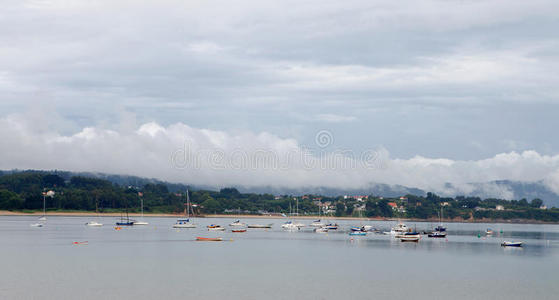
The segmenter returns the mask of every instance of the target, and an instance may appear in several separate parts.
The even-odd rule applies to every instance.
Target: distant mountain
[[[459,196],[471,196],[483,198],[521,199],[525,198],[529,201],[535,198],[541,198],[548,207],[559,207],[559,195],[550,190],[543,182],[522,182],[504,180],[484,183],[470,183],[468,193],[448,182],[443,192],[431,191],[444,196],[452,197]],[[253,187],[233,186],[243,193],[252,193],[280,195],[300,195],[311,194],[329,196],[352,195],[374,195],[386,197],[397,197],[408,194],[420,196],[425,196],[427,192],[421,189],[399,185],[394,185],[371,183],[368,187],[355,189],[345,189],[325,187],[302,187],[298,188],[267,186]],[[165,184],[170,192],[184,191],[187,187],[192,190],[219,190],[220,187],[205,185],[194,186],[180,183],[171,183],[152,178],[145,178],[134,176],[84,172],[73,172],[53,170],[49,171],[27,170],[12,170],[8,171],[0,171],[0,175],[22,172],[36,172],[56,174],[68,180],[73,176],[80,176],[104,179],[121,186],[129,186],[141,188],[146,184]]]

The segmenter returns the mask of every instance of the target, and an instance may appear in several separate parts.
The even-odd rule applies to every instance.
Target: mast
[[[187,206],[186,211],[187,219],[189,219],[189,214],[190,204],[188,190],[187,188],[186,192],[187,204],[186,202]]]

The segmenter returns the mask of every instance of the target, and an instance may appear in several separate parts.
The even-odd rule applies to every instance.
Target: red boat
[[[213,238],[197,237],[196,236],[196,240],[199,241],[222,241],[222,238],[221,237]]]
[[[232,232],[235,233],[242,233],[248,231],[245,229],[233,229]]]

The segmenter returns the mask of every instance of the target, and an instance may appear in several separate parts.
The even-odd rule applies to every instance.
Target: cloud
[[[496,185],[471,185],[498,180],[531,181],[542,181],[555,192],[559,192],[559,155],[550,156],[531,151],[500,153],[488,159],[465,161],[417,156],[409,159],[390,158],[388,150],[381,148],[358,152],[347,149],[331,149],[327,151],[311,151],[294,139],[282,138],[266,132],[245,132],[233,134],[228,132],[196,128],[180,123],[164,126],[154,122],[143,124],[133,130],[118,130],[87,127],[73,134],[65,135],[49,130],[34,130],[33,120],[14,115],[0,119],[0,152],[3,158],[0,164],[0,169],[55,169],[98,172],[134,175],[199,185],[259,187],[263,186],[301,188],[310,187],[365,188],[372,183],[398,184],[436,192],[445,195],[466,194],[477,188],[485,191],[487,195],[512,198],[512,192]]]

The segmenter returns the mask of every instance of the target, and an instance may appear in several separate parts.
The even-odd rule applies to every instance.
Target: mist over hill
[[[470,196],[482,198],[496,198],[501,195],[507,195],[506,199],[524,199],[530,200],[536,198],[542,199],[547,207],[559,207],[559,196],[548,188],[543,182],[523,182],[503,180],[484,183],[472,183],[473,189],[467,192],[463,192],[457,187],[449,183],[445,193],[439,193],[443,196],[453,197],[458,196]],[[291,195],[296,196],[308,194],[320,195],[332,197],[343,195],[371,195],[387,197],[397,197],[409,194],[419,196],[424,196],[429,192],[421,189],[399,185],[392,185],[376,183],[371,183],[366,187],[355,189],[342,189],[323,186],[313,186],[296,188],[272,186],[272,185],[256,187],[232,186],[244,193],[254,193],[280,195]],[[0,171],[0,175],[24,172],[35,172],[56,174],[68,180],[73,176],[80,176],[104,179],[120,186],[142,187],[147,184],[165,184],[170,192],[179,192],[187,189],[196,190],[218,190],[225,187],[208,185],[190,185],[186,183],[172,183],[153,178],[146,178],[135,176],[89,172],[74,172],[55,170],[9,170]]]

